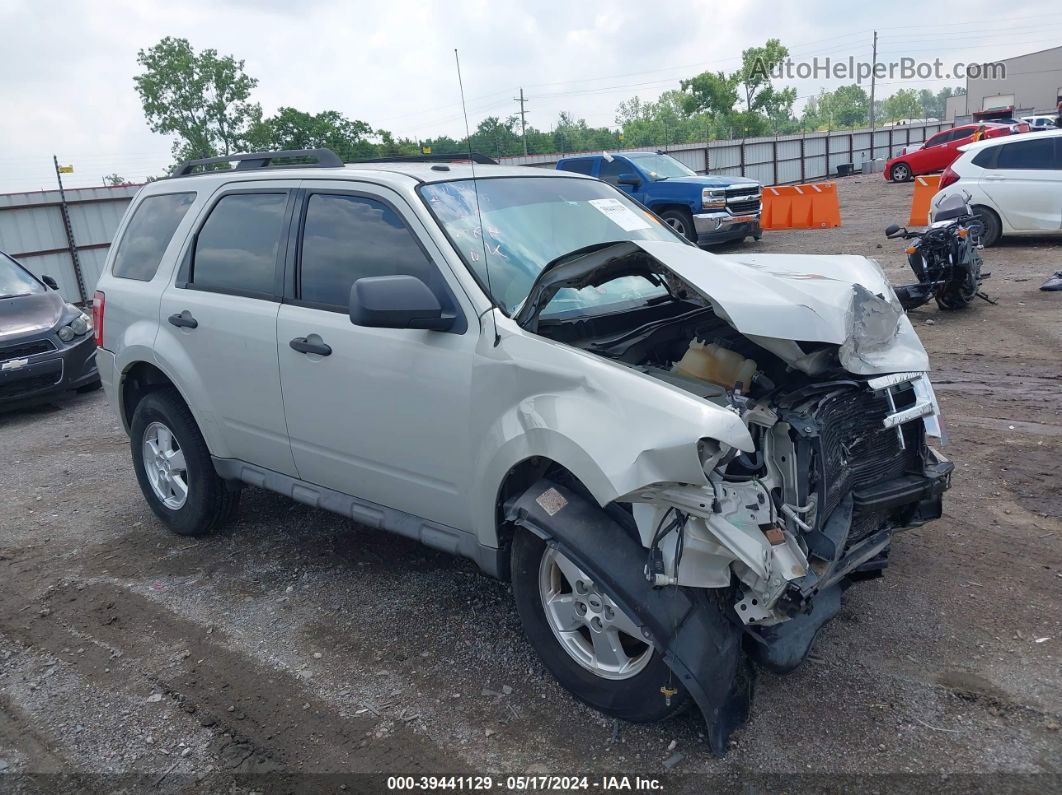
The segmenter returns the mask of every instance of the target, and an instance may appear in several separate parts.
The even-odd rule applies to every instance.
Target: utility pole
[[[870,101],[869,113],[870,131],[870,159],[874,159],[875,100],[876,76],[876,63],[877,41],[878,35],[876,29],[873,33],[872,64]]]
[[[57,179],[60,198],[60,211],[68,244],[68,248],[82,304],[86,304],[88,299],[85,286],[77,247],[74,236],[64,189],[61,177],[62,172],[58,163],[57,156],[53,155],[53,163]],[[69,171],[73,167],[65,167]]]
[[[520,89],[520,96],[514,100],[520,103],[521,129],[521,135],[523,142],[524,157],[528,155],[528,149],[526,137],[526,115],[525,106],[526,100],[522,86]]]

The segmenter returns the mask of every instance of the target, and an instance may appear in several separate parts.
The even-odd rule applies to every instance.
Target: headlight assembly
[[[702,204],[705,209],[721,209],[726,207],[726,202],[725,189],[717,188],[704,188],[702,191]]]
[[[91,318],[87,315],[83,313],[79,313],[77,317],[59,328],[56,333],[62,342],[69,342],[78,337],[84,336],[93,330]]]

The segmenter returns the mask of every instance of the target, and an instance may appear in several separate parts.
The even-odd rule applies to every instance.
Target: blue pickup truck
[[[617,186],[652,211],[690,241],[701,246],[743,240],[747,237],[760,238],[761,185],[754,180],[741,177],[698,175],[673,157],[659,152],[624,152],[620,154],[585,155],[563,158],[557,164],[556,169],[591,175]]]

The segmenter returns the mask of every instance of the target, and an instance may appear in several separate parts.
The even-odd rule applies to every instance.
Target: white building
[[[1062,46],[1052,48],[999,61],[1005,71],[1005,76],[991,74],[991,66],[984,77],[974,78],[968,77],[966,81],[967,94],[949,98],[946,103],[945,120],[961,123],[969,120],[974,112],[999,108],[1014,107],[1015,116],[1054,112],[1062,98]]]

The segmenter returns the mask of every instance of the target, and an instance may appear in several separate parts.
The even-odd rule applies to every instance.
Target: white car
[[[982,242],[986,247],[995,244],[1002,236],[1021,235],[1041,236],[1062,234],[1062,128],[1040,134],[988,139],[961,147],[962,155],[942,174],[939,191],[932,201],[931,213],[933,217],[946,198],[953,195],[968,196],[968,201],[984,224]]]
[[[131,439],[133,467],[148,506],[176,533],[200,536],[232,517],[243,484],[268,489],[475,560],[486,573],[511,580],[518,613],[545,665],[580,699],[613,716],[634,721],[660,720],[695,702],[707,718],[709,745],[720,754],[748,711],[753,659],[776,672],[792,669],[805,657],[819,628],[839,611],[842,589],[885,568],[894,531],[939,518],[953,465],[927,445],[942,434],[925,351],[878,263],[861,256],[715,255],[699,250],[611,184],[566,171],[424,161],[345,164],[328,150],[241,155],[187,163],[173,177],[144,186],[128,210],[94,296],[97,360],[106,394]]]
[[[1021,119],[1029,124],[1032,131],[1042,131],[1046,130],[1057,129],[1056,122],[1057,116],[1045,115],[1036,115],[1023,117]]]

